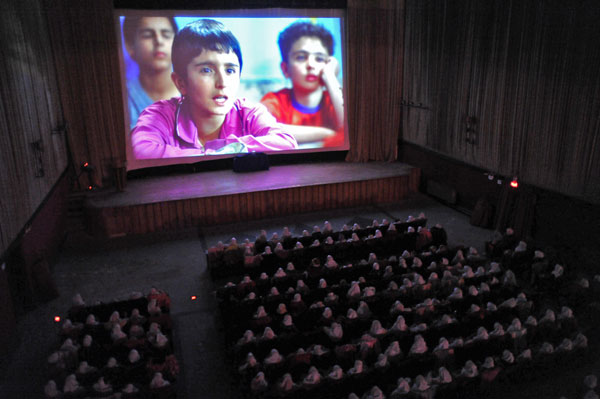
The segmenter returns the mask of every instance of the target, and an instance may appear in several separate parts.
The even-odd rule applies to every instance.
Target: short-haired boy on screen
[[[235,37],[222,23],[207,18],[188,24],[177,33],[173,42],[172,54],[173,68],[172,79],[182,96],[157,102],[146,108],[140,115],[131,135],[132,152],[137,159],[149,159],[262,151],[277,151],[297,148],[297,143],[293,136],[283,131],[282,127],[262,104],[250,104],[244,99],[237,99],[236,95],[240,84],[240,74],[242,67],[242,56],[239,43]]]
[[[305,21],[298,21],[289,26],[279,34],[278,43],[282,58],[281,69],[285,77],[291,79],[292,87],[266,94],[261,101],[280,123],[286,124],[286,131],[291,132],[299,143],[315,142],[323,145],[339,141],[331,140],[337,136],[343,139],[344,109],[342,88],[337,78],[339,64],[333,55],[334,40],[330,32],[322,26]]]
[[[129,16],[124,19],[123,26],[123,36],[126,49],[132,59],[138,66],[139,72],[137,76],[127,80],[128,103],[130,122],[130,128],[134,127],[139,115],[144,108],[158,100],[167,99],[178,95],[178,91],[171,78],[172,69],[171,52],[173,39],[178,30],[174,17],[166,16]]]

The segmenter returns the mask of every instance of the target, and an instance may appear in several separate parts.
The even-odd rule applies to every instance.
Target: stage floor
[[[182,175],[164,176],[132,180],[128,181],[124,192],[114,191],[91,193],[87,198],[87,206],[96,208],[129,206],[207,197],[219,196],[302,187],[389,178],[408,175],[414,167],[401,163],[370,162],[364,163],[331,162],[277,166],[272,166],[269,170],[245,173],[236,173],[231,170],[204,172]]]

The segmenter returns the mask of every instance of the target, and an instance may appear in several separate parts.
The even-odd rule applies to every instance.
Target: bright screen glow
[[[232,156],[246,152],[286,153],[349,150],[344,107],[344,10],[303,10],[275,9],[266,10],[222,11],[160,11],[116,10],[115,17],[118,32],[126,121],[124,137],[127,144],[128,170],[178,163],[189,163]],[[198,32],[228,31],[239,43],[240,62],[232,46],[223,51],[221,42],[216,45],[217,51],[179,46],[197,40]],[[289,29],[287,59],[283,60],[278,40],[281,33],[294,24],[300,24],[299,33]],[[205,25],[203,31],[183,27],[203,18],[219,22],[223,26]],[[314,26],[324,37],[316,36]],[[333,45],[328,44],[327,34]]]

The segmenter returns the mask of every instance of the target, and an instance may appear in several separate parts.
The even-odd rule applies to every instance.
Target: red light
[[[88,167],[89,165],[88,161],[87,163],[86,161],[83,165],[83,167]]]
[[[93,186],[91,185],[89,185],[88,188],[89,191],[93,190]]]
[[[59,316],[55,316],[54,319],[55,322],[57,323],[61,321],[61,317]]]
[[[511,187],[517,189],[519,185],[517,180],[515,179],[513,179],[510,183],[510,185]]]
[[[193,301],[197,299],[197,296],[193,295],[192,295],[190,299]]]

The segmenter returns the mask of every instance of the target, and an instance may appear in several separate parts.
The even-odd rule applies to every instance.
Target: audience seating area
[[[180,369],[173,351],[173,328],[170,312],[170,300],[169,295],[153,287],[148,294],[134,293],[129,299],[110,303],[103,303],[87,306],[78,294],[73,299],[73,305],[68,313],[68,318],[62,322],[60,330],[62,346],[48,357],[49,373],[49,380],[44,389],[46,398],[76,398],[99,397],[140,398],[176,398],[175,382]]]
[[[255,241],[219,243],[206,252],[209,271],[218,286],[216,293],[224,326],[224,339],[232,369],[248,398],[403,398],[448,398],[481,397],[501,383],[534,378],[558,367],[568,367],[588,356],[588,343],[569,304],[552,301],[550,290],[567,289],[560,265],[552,268],[541,251],[528,250],[510,231],[487,245],[485,256],[473,248],[448,248],[446,231],[439,224],[428,228],[425,215],[403,221],[374,223],[369,227],[344,226],[336,232],[329,222],[295,238],[287,228],[269,237],[264,230]]]

